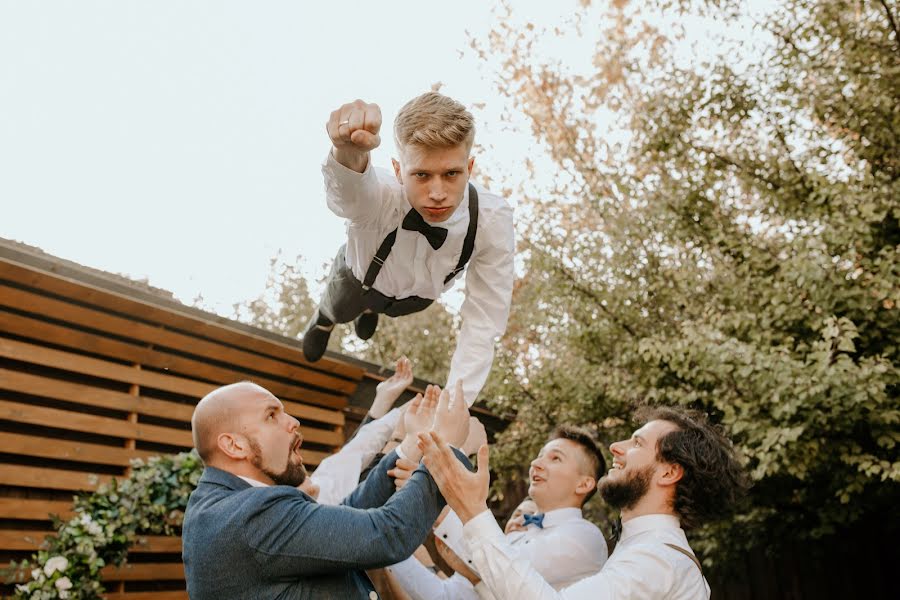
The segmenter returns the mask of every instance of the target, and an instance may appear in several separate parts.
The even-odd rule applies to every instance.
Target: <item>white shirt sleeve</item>
[[[660,553],[647,547],[636,546],[615,554],[617,560],[608,562],[600,572],[558,592],[518,553],[516,548],[508,544],[489,511],[485,511],[464,525],[465,538],[472,552],[473,562],[479,570],[483,582],[499,600],[622,600],[638,598],[650,600],[667,598],[673,588],[676,573],[671,562],[666,560]]]
[[[383,417],[373,421],[361,428],[354,438],[347,443],[336,453],[325,458],[310,477],[320,488],[319,495],[317,500],[320,504],[337,505],[358,486],[360,473],[386,444],[400,419],[401,413],[400,408],[394,408]]]
[[[475,242],[475,252],[466,270],[465,298],[460,310],[461,324],[457,345],[451,363],[447,386],[451,388],[457,380],[462,379],[466,400],[470,406],[474,403],[489,374],[493,360],[496,341],[505,331],[509,314],[514,275],[515,235],[513,224],[513,209],[505,204],[481,225]]]
[[[453,510],[449,510],[439,526],[434,528],[434,535],[444,543],[461,559],[465,561],[470,561],[470,553],[463,540],[463,525],[457,514]]]
[[[426,567],[413,556],[403,561],[387,568],[392,573],[406,593],[414,600],[478,600],[479,596],[470,582],[459,574],[454,574],[451,578],[443,579]]]
[[[336,215],[358,225],[375,224],[382,216],[386,208],[392,204],[392,196],[390,190],[379,178],[370,158],[363,174],[346,167],[337,161],[330,150],[322,168],[325,183],[326,203],[330,210]]]

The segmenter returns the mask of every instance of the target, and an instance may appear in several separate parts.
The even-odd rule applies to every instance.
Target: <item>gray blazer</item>
[[[385,456],[364,482],[338,506],[321,505],[301,491],[289,486],[253,487],[241,478],[214,467],[207,467],[189,500],[183,526],[183,558],[189,596],[192,600],[261,599],[369,599],[375,597],[371,583],[363,571],[393,564],[407,558],[423,541],[445,503],[431,477],[422,466],[415,472],[407,483],[396,495],[393,480],[385,473],[397,462],[396,452]]]

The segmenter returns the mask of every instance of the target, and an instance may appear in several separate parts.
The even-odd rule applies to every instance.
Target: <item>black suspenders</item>
[[[444,284],[448,283],[462,271],[471,257],[474,250],[475,239],[477,231],[478,216],[479,212],[478,194],[474,186],[470,182],[468,186],[469,194],[469,223],[463,245],[462,252],[456,267],[444,278]],[[389,255],[396,240],[399,226],[384,238],[366,272],[362,285],[364,291],[368,291],[374,283],[385,261]]]

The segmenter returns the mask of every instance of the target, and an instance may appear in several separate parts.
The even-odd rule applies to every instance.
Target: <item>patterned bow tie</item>
[[[415,209],[411,209],[406,215],[402,223],[402,228],[406,230],[416,231],[422,234],[427,240],[433,249],[436,250],[440,248],[446,240],[448,233],[447,228],[438,227],[429,225],[419,213]]]
[[[538,513],[533,515],[529,514],[524,514],[524,526],[535,525],[539,528],[543,529],[543,522],[545,515],[544,513]]]

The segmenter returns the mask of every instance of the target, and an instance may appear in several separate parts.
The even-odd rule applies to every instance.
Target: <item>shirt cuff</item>
[[[371,153],[367,162],[365,170],[361,173],[349,168],[337,161],[334,157],[332,147],[328,152],[324,167],[328,169],[335,175],[342,178],[361,180],[368,176],[371,176],[373,169],[372,164]]]
[[[394,451],[398,457],[398,459],[409,460],[407,456],[403,453],[402,448],[402,444],[395,446]]]
[[[463,535],[470,549],[474,549],[474,544],[488,540],[490,538],[503,538],[503,532],[499,527],[490,510],[489,509],[484,511],[463,525]]]

